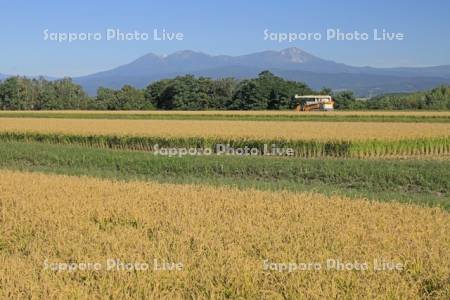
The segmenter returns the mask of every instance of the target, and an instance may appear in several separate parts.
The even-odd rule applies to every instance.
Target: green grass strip
[[[161,182],[194,183],[217,185],[229,185],[241,188],[250,187],[273,190],[312,191],[328,194],[335,194],[366,198],[382,201],[396,201],[443,207],[450,210],[450,161],[420,160],[373,160],[351,159],[277,159],[266,157],[248,157],[222,156],[170,158],[142,152],[116,151],[81,147],[33,143],[1,142],[0,147],[0,168],[18,170],[46,172],[73,175],[80,175],[129,180],[152,180]]]
[[[247,114],[189,114],[178,113],[174,114],[153,114],[150,112],[146,114],[120,113],[122,114],[101,113],[101,112],[96,113],[70,112],[64,113],[28,112],[0,112],[0,118],[48,118],[71,119],[118,119],[151,120],[194,120],[249,121],[282,121],[311,122],[315,121],[320,122],[394,122],[421,123],[450,123],[450,116],[440,115],[424,115],[420,116],[416,115],[358,115],[356,112],[355,115],[350,115],[316,114],[312,112],[309,114],[293,114],[289,115],[265,114],[257,115]]]

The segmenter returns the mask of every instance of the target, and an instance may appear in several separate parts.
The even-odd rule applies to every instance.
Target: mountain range
[[[432,88],[440,84],[450,84],[450,65],[430,67],[409,67],[389,68],[357,67],[320,58],[295,47],[277,51],[264,51],[240,56],[212,55],[189,50],[185,50],[162,56],[151,53],[143,56],[127,64],[105,71],[74,78],[75,82],[81,85],[91,95],[95,95],[97,87],[121,88],[125,83],[141,88],[147,86],[150,82],[166,78],[172,78],[179,75],[191,74],[197,76],[206,76],[214,78],[233,77],[240,79],[255,77],[263,70],[269,70],[273,73],[286,79],[305,82],[314,89],[320,89],[326,87],[336,90],[352,90],[359,96],[371,96],[384,93],[401,92],[410,92]]]

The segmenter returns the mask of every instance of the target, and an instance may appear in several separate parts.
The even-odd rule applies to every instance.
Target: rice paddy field
[[[175,138],[184,137],[212,137],[235,138],[275,139],[308,140],[367,140],[380,139],[387,140],[426,137],[445,137],[450,135],[450,123],[397,123],[341,122],[337,124],[333,122],[283,122],[245,121],[210,121],[188,120],[101,120],[18,118],[0,118],[0,132],[27,132],[95,135],[144,136],[171,137]]]
[[[267,116],[279,115],[310,116],[311,114],[318,115],[331,115],[335,116],[339,115],[372,116],[372,115],[379,116],[435,116],[450,117],[450,112],[446,111],[380,111],[337,111],[339,110],[325,112],[319,111],[309,112],[285,110],[278,110],[269,111],[261,110],[249,111],[237,110],[219,111],[215,110],[189,111],[163,110],[147,111],[137,110],[115,111],[104,111],[92,110],[88,111],[70,110],[43,110],[39,111],[1,111],[1,115],[9,115],[13,116],[22,115],[36,116],[43,115],[57,115],[62,114],[66,115],[79,114],[79,115],[90,114],[96,115],[97,114],[122,115],[134,114],[141,115],[269,115]]]
[[[5,118],[30,117],[37,118],[61,118],[90,119],[124,119],[187,120],[209,120],[272,121],[309,121],[356,122],[410,122],[415,123],[419,122],[424,123],[450,123],[450,112],[416,111],[360,111],[356,112],[346,111],[320,112],[269,111],[0,111],[0,117]]]
[[[119,112],[48,111],[44,112],[0,112],[0,299],[370,299],[450,299],[450,114],[446,112],[336,112],[329,113],[262,112]]]

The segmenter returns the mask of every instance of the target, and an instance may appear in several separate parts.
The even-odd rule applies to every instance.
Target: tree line
[[[33,79],[22,77],[11,77],[0,83],[0,110],[53,110],[76,109],[87,109],[91,100],[79,85],[74,84],[71,79],[67,78],[53,81],[48,81],[43,78]]]
[[[441,86],[429,91],[406,94],[392,94],[380,96],[365,101],[357,100],[352,92],[348,91],[334,92],[326,88],[316,92],[304,83],[287,80],[274,75],[268,71],[263,71],[256,78],[241,80],[233,78],[214,79],[206,77],[196,77],[189,75],[160,80],[149,84],[145,89],[138,89],[127,84],[118,90],[100,87],[95,97],[89,97],[83,90],[81,86],[76,84],[69,78],[51,81],[41,78],[33,79],[22,77],[11,77],[0,83],[0,110],[63,110],[67,109],[80,110],[150,110],[155,109],[170,110],[279,110],[296,108],[297,104],[294,95],[319,94],[330,94],[336,102],[336,108],[344,110],[383,109],[394,110],[413,109],[450,110],[450,86]]]
[[[450,110],[450,86],[446,85],[442,85],[431,90],[418,92],[407,94],[389,94],[375,97],[367,101],[366,105],[367,109],[405,110]]]

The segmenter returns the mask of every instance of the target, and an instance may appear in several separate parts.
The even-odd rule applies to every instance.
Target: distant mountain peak
[[[148,61],[158,61],[163,59],[165,57],[152,53],[148,53],[136,59],[136,60],[130,63],[139,64]]]
[[[189,58],[195,56],[211,56],[202,52],[190,50],[180,50],[166,56],[166,58],[176,57],[179,58]]]
[[[135,60],[134,62],[151,61],[164,61],[172,59],[181,60],[185,60],[194,58],[199,57],[211,57],[211,56],[205,53],[197,51],[186,49],[188,50],[182,50],[178,51],[168,54],[159,55],[151,52],[144,55]]]
[[[300,48],[296,47],[288,47],[290,48],[286,48],[280,51],[283,54],[302,55],[300,54],[307,53]]]
[[[302,63],[310,61],[314,59],[319,59],[314,56],[306,52],[299,48],[295,47],[291,47],[280,51],[280,54],[284,57],[285,57],[290,61],[296,63]]]

